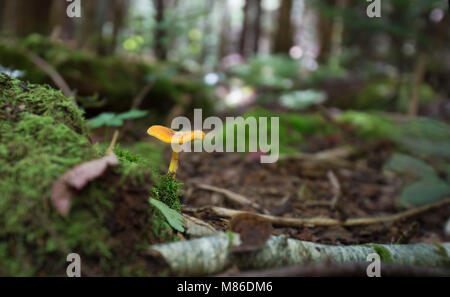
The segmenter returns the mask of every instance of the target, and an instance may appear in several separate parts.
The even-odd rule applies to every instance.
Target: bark
[[[157,0],[155,1],[156,13],[156,20],[157,26],[156,24],[155,39],[155,54],[158,59],[162,60],[166,60],[167,58],[167,49],[165,40],[166,36],[166,29],[165,31],[163,20],[164,22],[164,17],[165,7],[164,0]]]
[[[260,249],[245,253],[230,253],[229,248],[240,244],[239,235],[221,233],[215,236],[152,246],[149,251],[149,255],[155,256],[155,254],[161,255],[170,267],[172,274],[189,276],[217,274],[234,265],[241,270],[261,269],[326,262],[336,263],[363,262],[367,263],[367,256],[372,253],[379,253],[382,262],[405,265],[431,267],[449,267],[450,243],[428,244],[423,243],[402,245],[369,244],[348,246],[332,246],[291,239],[281,236],[272,236]]]
[[[256,15],[254,23],[254,34],[253,47],[253,51],[254,53],[258,53],[259,49],[259,42],[261,34],[261,21],[263,12],[262,7],[262,0],[255,0],[256,10]]]
[[[250,15],[249,17],[250,11],[250,4],[251,0],[246,0],[245,3],[243,10],[244,14],[243,25],[242,23],[242,28],[239,45],[239,53],[243,56],[245,56],[246,52],[245,54],[246,42],[248,33],[249,21]]]
[[[52,4],[52,0],[41,0],[37,1],[21,0],[9,0],[4,4],[3,13],[0,17],[0,21],[3,22],[2,26],[5,31],[19,37],[23,37],[33,33],[39,33],[47,36],[51,31],[49,21]]]
[[[221,22],[220,39],[218,49],[218,59],[219,61],[230,53],[230,42],[229,38],[231,29],[230,28],[230,20],[229,9],[228,5],[226,1],[220,1],[220,8],[222,12],[221,18]]]
[[[293,4],[293,0],[282,0],[278,15],[278,25],[275,37],[274,48],[274,53],[288,53],[290,49],[293,45],[293,28],[291,18],[291,12]]]

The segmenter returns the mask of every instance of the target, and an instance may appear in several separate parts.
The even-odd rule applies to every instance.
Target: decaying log
[[[368,263],[356,262],[351,262],[347,263],[315,263],[307,265],[301,265],[263,270],[249,271],[232,274],[215,275],[219,276],[256,277],[341,277],[366,277]],[[383,263],[380,268],[380,276],[385,277],[435,277],[450,276],[450,270],[439,268],[422,267]]]
[[[218,235],[191,240],[151,246],[149,251],[150,255],[160,254],[168,264],[173,274],[189,276],[217,274],[234,265],[241,270],[264,269],[314,263],[333,262],[337,263],[358,262],[367,262],[367,256],[372,253],[378,253],[382,261],[395,264],[431,267],[449,267],[450,243],[432,244],[421,243],[417,244],[397,245],[371,244],[347,246],[335,246],[319,244],[287,238],[283,236],[273,236],[259,249],[255,251],[242,253],[233,253],[229,252],[230,247],[240,245],[239,234],[229,233],[219,233]]]

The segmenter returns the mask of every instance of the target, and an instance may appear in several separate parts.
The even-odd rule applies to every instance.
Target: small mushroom
[[[178,145],[197,139],[202,139],[205,137],[205,133],[201,130],[187,131],[182,131],[178,132],[166,127],[159,125],[152,125],[147,131],[148,134],[166,143],[170,143]],[[168,173],[175,175],[178,167],[178,156],[179,152],[174,150],[173,150],[172,154],[172,158],[169,167]]]

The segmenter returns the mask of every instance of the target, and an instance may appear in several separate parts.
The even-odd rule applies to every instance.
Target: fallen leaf
[[[53,185],[51,195],[52,205],[60,215],[67,215],[69,211],[71,202],[71,198],[74,193],[84,188],[87,183],[102,175],[109,166],[117,165],[119,162],[117,156],[113,153],[112,153],[104,157],[85,162],[74,167],[64,173]]]
[[[256,214],[248,213],[240,214],[234,216],[230,219],[229,226],[232,231],[240,234],[240,238],[242,243],[239,246],[235,246],[230,249],[231,252],[246,252],[255,250],[261,247],[269,239],[273,229],[271,223]]]

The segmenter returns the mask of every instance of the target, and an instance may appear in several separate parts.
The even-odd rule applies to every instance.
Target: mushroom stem
[[[178,152],[173,151],[172,154],[172,158],[169,167],[168,173],[170,173],[174,175],[175,176],[178,166]]]

